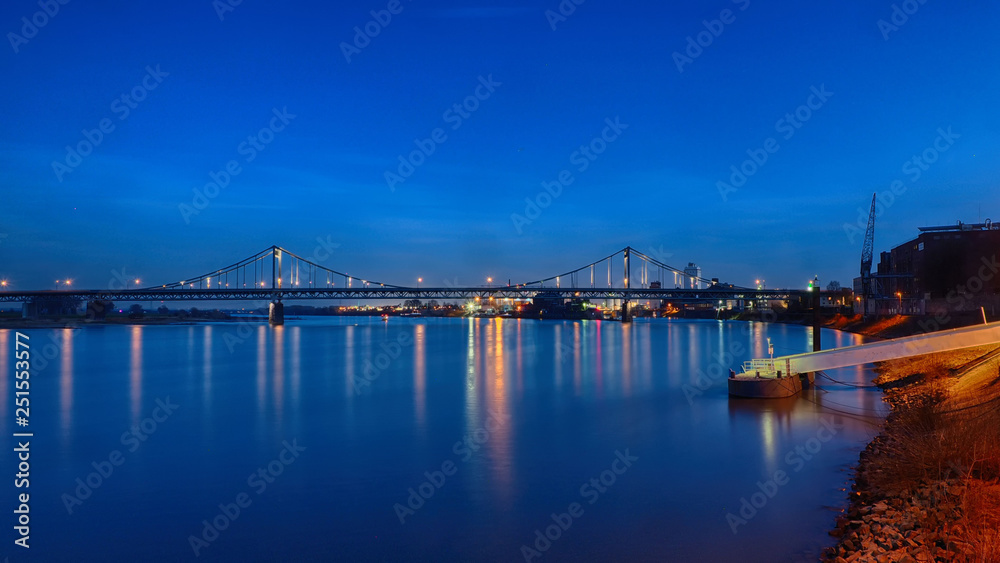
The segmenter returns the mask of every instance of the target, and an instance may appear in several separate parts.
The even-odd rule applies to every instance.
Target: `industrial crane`
[[[873,193],[872,203],[865,236],[861,259],[860,273],[862,282],[862,288],[864,308],[864,318],[868,319],[869,313],[868,305],[869,297],[874,297],[874,283],[872,277],[871,270],[873,262],[874,246],[874,233],[876,213],[876,194]]]

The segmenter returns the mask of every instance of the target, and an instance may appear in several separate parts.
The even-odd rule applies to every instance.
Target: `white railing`
[[[750,374],[754,374],[758,371],[762,373],[773,373],[776,371],[774,362],[770,359],[754,359],[744,362],[743,367],[744,373]]]

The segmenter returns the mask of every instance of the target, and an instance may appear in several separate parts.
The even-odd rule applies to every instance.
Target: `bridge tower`
[[[630,288],[631,277],[630,264],[630,247],[626,247],[624,251],[624,287],[626,290]],[[632,321],[631,314],[629,310],[629,301],[627,297],[622,300],[621,309],[621,323],[629,323]]]
[[[272,246],[272,289],[281,289],[282,283],[282,269],[281,262],[282,254],[281,249],[276,246]],[[270,302],[268,319],[270,325],[284,325],[284,319],[283,304],[279,298]]]

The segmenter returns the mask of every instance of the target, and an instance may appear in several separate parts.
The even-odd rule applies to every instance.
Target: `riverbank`
[[[831,535],[840,539],[836,546],[827,550],[822,560],[838,562],[1000,562],[1000,346],[984,347],[878,363],[875,383],[881,387],[892,410],[881,432],[860,455],[848,508],[839,518]],[[913,320],[899,317],[865,324],[842,319],[831,327],[877,337],[896,337],[923,331],[912,331]]]
[[[898,315],[892,317],[864,320],[862,315],[846,316],[839,314],[826,320],[823,327],[858,334],[872,338],[884,339],[897,338],[935,331],[953,329],[982,323],[982,318],[978,312],[967,312],[962,314],[954,313],[944,323],[940,319],[927,317]]]

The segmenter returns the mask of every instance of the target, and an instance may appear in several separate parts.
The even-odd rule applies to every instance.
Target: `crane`
[[[862,289],[864,304],[864,318],[868,319],[868,305],[869,297],[873,295],[873,282],[871,272],[873,262],[874,246],[874,233],[876,213],[876,195],[878,194],[873,193],[872,203],[865,236],[861,259],[860,272],[862,283]]]

